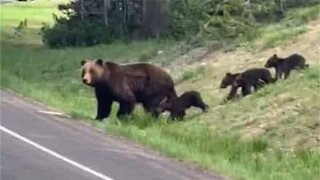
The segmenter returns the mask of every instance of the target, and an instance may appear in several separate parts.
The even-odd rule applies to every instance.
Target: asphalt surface
[[[102,133],[95,129],[78,121],[41,113],[41,111],[48,111],[48,109],[40,105],[25,100],[7,92],[1,91],[1,124],[0,128],[1,138],[1,180],[88,180],[99,180],[97,179],[114,180],[192,180],[223,179],[219,175],[209,172],[202,171],[189,164],[182,163],[169,158],[163,157],[154,152],[135,144],[113,136],[106,133]]]

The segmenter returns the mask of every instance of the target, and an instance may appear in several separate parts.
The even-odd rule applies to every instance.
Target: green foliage
[[[252,1],[240,0],[225,1],[217,0],[171,0],[169,3],[169,19],[167,36],[171,36],[177,39],[186,39],[191,42],[202,45],[203,41],[212,40],[217,40],[223,42],[232,40],[238,37],[246,39],[253,39],[259,36],[258,26],[262,23],[267,23],[281,20],[285,17],[288,9],[293,7],[314,5],[318,0],[308,0],[304,1],[300,0],[250,0]],[[88,46],[102,43],[107,44],[116,39],[124,39],[128,40],[142,36],[149,38],[150,28],[156,28],[152,26],[153,20],[149,24],[145,24],[143,16],[145,16],[142,1],[125,1],[121,6],[118,0],[111,0],[109,5],[104,5],[103,0],[89,0],[83,4],[85,11],[82,10],[80,1],[75,1],[65,4],[58,5],[59,9],[64,16],[59,17],[55,16],[55,25],[51,27],[47,25],[43,26],[43,42],[53,47],[76,46]],[[156,8],[156,6],[165,6],[160,4],[146,7],[147,8]],[[305,18],[309,17],[307,14]]]
[[[253,22],[247,14],[245,4],[240,0],[224,2],[217,0],[202,1],[200,0],[186,0],[184,1],[174,0],[170,1],[171,19],[170,27],[171,33],[174,37],[179,38],[191,37],[199,33],[208,38],[213,39],[225,38],[226,37],[231,38],[235,37],[240,33],[248,32],[252,26]]]
[[[286,13],[288,15],[279,22],[260,27],[257,31],[259,32],[259,38],[250,38],[242,36],[238,38],[240,41],[240,45],[248,49],[248,50],[255,51],[267,48],[278,46],[282,46],[287,44],[297,37],[300,34],[305,33],[308,29],[308,22],[316,19],[320,17],[320,5],[313,5],[315,6],[299,8],[292,9]]]
[[[45,24],[41,29],[43,36],[43,42],[51,47],[79,46],[89,46],[97,44],[108,44],[117,36],[115,32],[101,24],[95,23],[91,23],[87,21],[71,20],[66,19],[68,18],[57,18],[56,16],[54,26],[51,28],[49,25]]]
[[[116,39],[124,39],[138,27],[141,19],[139,15],[141,8],[141,4],[134,2],[129,6],[127,1],[120,3],[116,0],[111,0],[108,5],[105,5],[103,0],[90,0],[88,1],[84,1],[82,9],[81,6],[81,1],[72,1],[66,4],[61,4],[57,7],[64,16],[59,16],[54,15],[54,23],[53,28],[46,24],[42,28],[43,38],[43,42],[51,47],[80,46],[91,46],[97,44],[107,44]]]
[[[312,20],[319,18],[320,14],[320,4],[317,4],[307,8],[297,8],[293,10],[288,12],[287,19],[290,22],[295,25],[302,24],[304,24]]]
[[[180,39],[186,37],[192,36],[198,33],[200,29],[199,28],[203,22],[201,22],[203,18],[204,20],[204,15],[201,11],[202,4],[201,1],[191,0],[183,0],[185,1],[177,0],[171,0],[169,6],[170,4],[170,24],[169,22],[170,34],[174,37]]]
[[[170,26],[170,31],[172,36],[179,39],[195,37],[195,35],[205,37],[202,39],[225,41],[229,39],[233,39],[239,37],[247,39],[255,39],[259,34],[258,27],[260,23],[279,21],[285,17],[287,9],[292,7],[312,5],[314,4],[315,0],[309,0],[305,1],[293,0],[284,1],[280,0],[253,0],[249,1],[241,0],[224,1],[216,0],[210,0],[206,1],[198,0],[172,0],[170,3],[170,15],[171,19]]]
[[[303,7],[313,5],[317,5],[319,4],[319,0],[286,0],[284,1],[284,5],[286,8],[299,7]]]

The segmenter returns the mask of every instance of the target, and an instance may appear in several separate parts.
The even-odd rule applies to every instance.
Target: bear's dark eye
[[[92,69],[90,69],[89,72],[90,74],[94,74],[94,70]]]

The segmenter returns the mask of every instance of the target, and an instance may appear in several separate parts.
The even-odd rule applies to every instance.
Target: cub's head
[[[236,78],[240,73],[235,73],[233,74],[229,72],[227,73],[226,74],[222,80],[220,84],[220,88],[224,88],[228,87],[228,86],[233,84]]]
[[[83,83],[89,86],[95,87],[97,84],[98,83],[102,80],[104,72],[104,65],[103,60],[99,59],[94,61],[92,60],[82,60],[81,63],[81,69],[82,73],[81,75]]]
[[[277,66],[277,65],[279,61],[279,59],[277,55],[275,53],[274,55],[270,57],[267,61],[265,65],[265,68],[269,68]]]

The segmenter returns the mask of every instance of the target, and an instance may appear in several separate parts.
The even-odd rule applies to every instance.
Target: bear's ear
[[[103,66],[103,60],[101,59],[97,59],[96,61],[96,65],[97,64],[101,66]]]
[[[232,73],[228,72],[227,71],[226,76],[231,76],[231,74]]]
[[[88,61],[85,60],[81,60],[81,66],[82,66]]]

